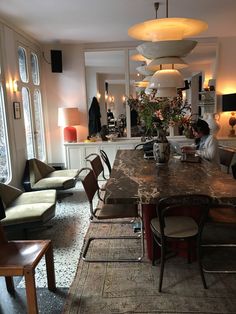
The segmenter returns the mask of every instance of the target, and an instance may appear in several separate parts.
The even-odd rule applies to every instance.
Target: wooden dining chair
[[[94,197],[97,192],[99,188],[96,178],[92,169],[88,168],[82,168],[79,173],[85,172],[87,173],[85,177],[80,177],[89,202],[90,208],[90,220],[94,222],[100,223],[113,224],[126,224],[133,225],[133,219],[137,219],[139,221],[141,230],[140,234],[134,236],[130,235],[108,236],[106,235],[98,237],[91,237],[86,241],[82,255],[83,260],[90,262],[140,262],[144,255],[144,242],[143,227],[142,214],[139,210],[138,206],[134,204],[106,204],[100,201],[99,203],[99,207],[94,207],[93,200],[94,202]],[[93,258],[87,257],[87,255],[91,241],[100,240],[116,240],[120,239],[127,240],[139,240],[141,252],[139,256],[135,257],[127,258],[107,258],[103,257],[99,258]]]
[[[35,269],[42,257],[45,255],[48,285],[48,289],[52,291],[56,291],[55,278],[53,256],[53,250],[51,240],[30,240],[8,241],[5,234],[2,226],[0,222],[0,275],[5,277],[6,286],[9,293],[14,294],[14,285],[13,276],[24,276],[25,279],[28,313],[33,314],[38,313],[37,298],[36,294],[35,279],[34,272],[35,274]],[[3,203],[0,198],[0,220],[5,217],[5,213]]]
[[[191,245],[195,239],[197,246],[197,254],[199,257],[201,248],[199,240],[201,236],[204,224],[207,218],[212,201],[212,197],[205,195],[197,195],[177,195],[161,199],[157,206],[157,217],[152,219],[150,224],[153,235],[153,266],[154,264],[156,249],[156,243],[160,248],[160,253],[161,257],[160,264],[159,291],[161,293],[163,279],[165,262],[167,258],[167,247],[169,242],[183,241],[187,242],[188,262],[191,262]],[[206,288],[206,284],[200,258],[198,258],[200,272],[204,288]]]

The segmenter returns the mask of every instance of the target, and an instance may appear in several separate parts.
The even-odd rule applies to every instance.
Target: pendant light
[[[185,39],[183,38],[194,36],[206,30],[208,27],[207,23],[201,20],[196,19],[184,18],[174,17],[176,18],[168,18],[168,0],[166,0],[166,18],[150,20],[137,24],[129,28],[128,33],[130,37],[140,40],[155,42],[159,41],[180,40]],[[159,2],[158,5],[155,5],[156,13],[159,6]]]

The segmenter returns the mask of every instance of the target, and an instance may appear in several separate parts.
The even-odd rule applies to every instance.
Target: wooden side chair
[[[183,241],[187,242],[188,262],[191,262],[191,245],[194,239],[196,241],[197,249],[197,255],[200,256],[201,252],[200,240],[204,224],[208,216],[208,214],[212,201],[212,197],[205,195],[178,195],[169,197],[160,200],[157,206],[157,215],[158,217],[151,220],[151,228],[153,235],[153,265],[154,263],[156,248],[156,243],[160,248],[161,260],[160,267],[159,288],[159,292],[161,292],[163,279],[165,262],[167,258],[167,250],[169,242]],[[206,284],[200,258],[198,258],[200,272],[204,288],[206,288]]]
[[[5,277],[6,286],[9,293],[14,294],[14,287],[13,276],[24,276],[25,280],[27,301],[28,309],[28,313],[33,314],[38,313],[37,298],[36,294],[35,279],[34,272],[35,274],[35,269],[42,257],[45,256],[47,273],[48,289],[52,291],[56,291],[53,256],[53,248],[50,240],[30,240],[8,241],[4,233],[3,227],[0,222],[0,275]],[[0,197],[0,220],[5,217],[5,213],[3,204]]]
[[[94,208],[93,203],[93,199],[99,188],[96,178],[92,169],[88,168],[82,168],[80,171],[81,174],[84,170],[87,173],[86,176],[81,178],[82,183],[88,199],[90,206],[90,213],[91,215],[90,220],[93,222],[111,224],[130,224],[132,227],[133,219],[137,219],[140,223],[141,228],[141,234],[134,236],[130,235],[126,236],[126,235],[109,236],[91,237],[86,241],[82,255],[83,260],[90,262],[140,262],[144,255],[144,241],[143,226],[142,215],[139,210],[137,205],[129,204],[106,204],[100,201],[99,203],[99,207]],[[137,257],[125,258],[105,258],[107,257],[93,258],[87,257],[87,255],[91,242],[99,239],[104,241],[113,239],[134,240],[139,240],[140,244],[140,253]]]

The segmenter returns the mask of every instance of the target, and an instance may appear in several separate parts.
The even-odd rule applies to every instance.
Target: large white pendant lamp
[[[207,23],[201,20],[196,19],[182,18],[177,17],[173,18],[168,18],[168,0],[166,0],[166,18],[150,20],[137,24],[129,28],[128,33],[130,37],[140,40],[155,42],[160,41],[181,40],[187,37],[195,36],[203,31],[205,31],[208,27]],[[159,7],[155,5],[156,9]]]
[[[155,73],[152,77],[148,86],[148,88],[157,89],[156,97],[173,97],[177,95],[177,88],[183,88],[184,86],[184,81],[179,71],[175,69],[164,69],[166,70],[162,70],[155,72]]]

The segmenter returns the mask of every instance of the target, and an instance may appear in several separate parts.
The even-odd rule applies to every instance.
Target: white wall
[[[52,73],[50,65],[44,62],[43,67],[44,73],[43,77],[44,83],[44,99],[45,103],[47,139],[48,161],[53,162],[64,162],[63,129],[57,126],[58,107],[78,107],[80,115],[80,124],[77,128],[77,139],[80,141],[86,138],[88,134],[87,105],[86,97],[85,74],[84,58],[83,47],[79,45],[64,45],[62,46],[58,45],[56,46],[44,46],[44,53],[49,59],[50,49],[58,49],[62,50],[63,73]]]

